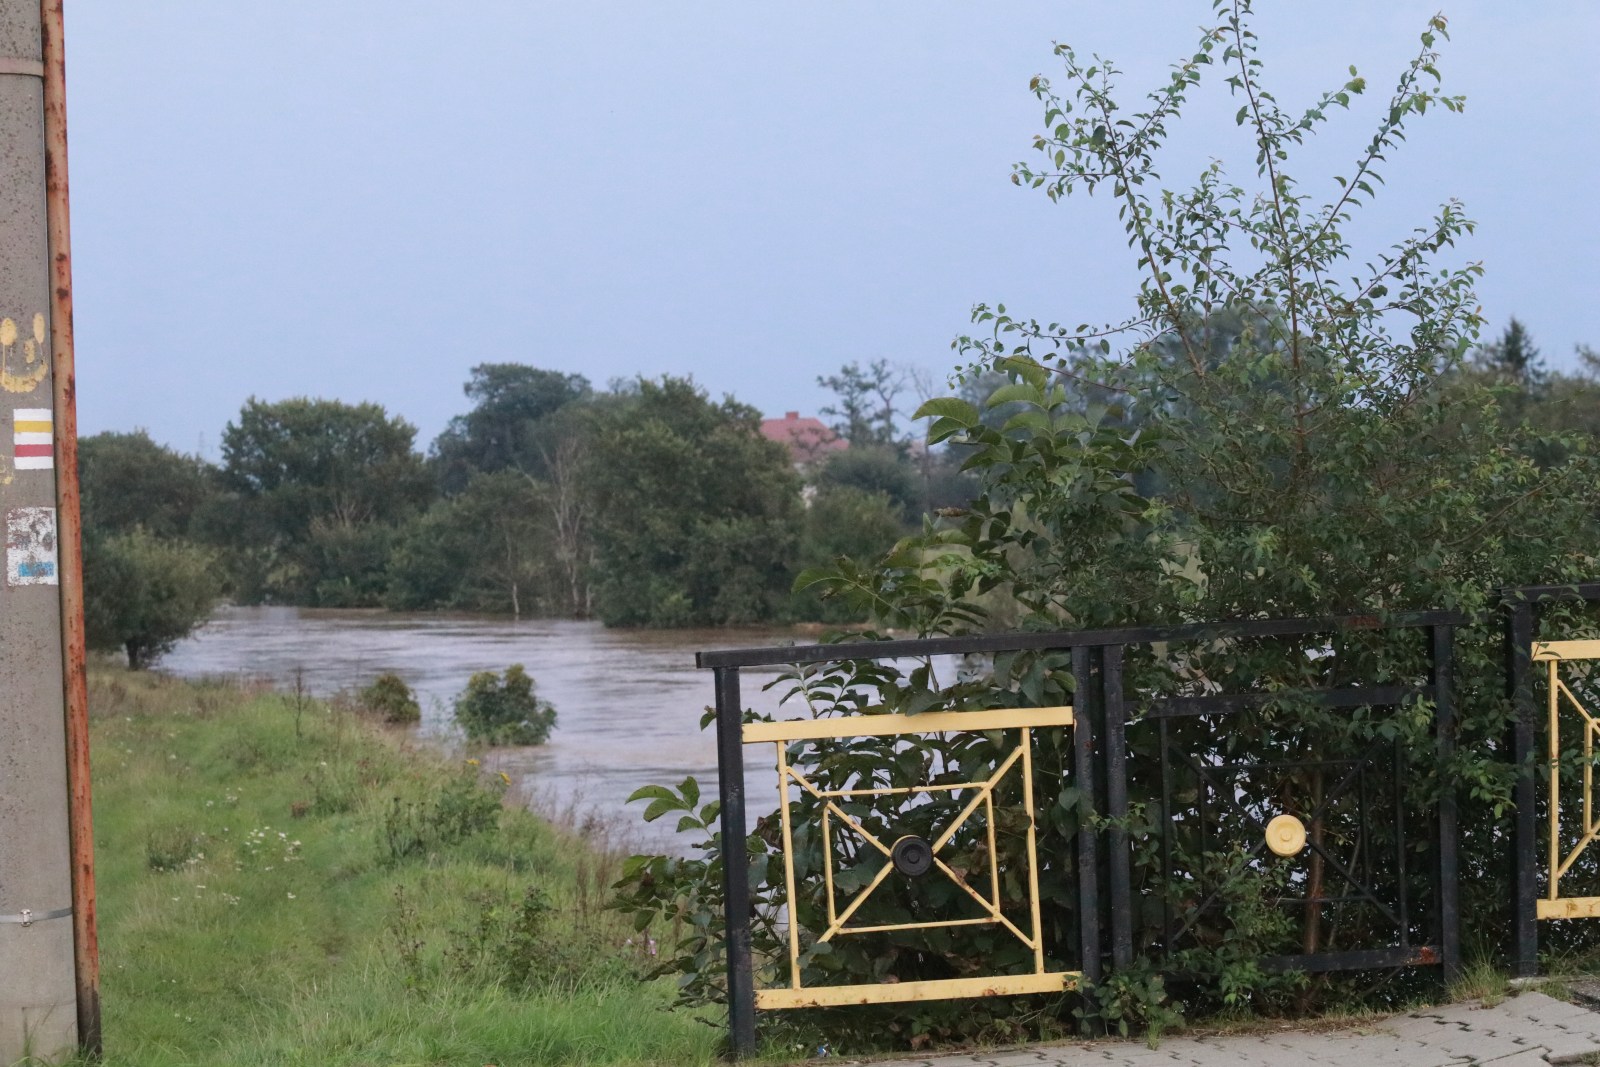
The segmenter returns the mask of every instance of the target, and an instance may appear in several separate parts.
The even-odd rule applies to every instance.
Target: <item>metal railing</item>
[[[1131,874],[1128,729],[1156,724],[1164,775],[1172,770],[1166,723],[1183,718],[1238,715],[1297,701],[1329,708],[1390,707],[1420,701],[1432,703],[1435,754],[1444,761],[1454,753],[1454,709],[1451,683],[1454,630],[1466,617],[1448,611],[1393,615],[1254,620],[1098,630],[999,634],[722,650],[699,653],[696,664],[715,676],[730,1031],[735,1057],[754,1053],[756,1008],[908,999],[897,994],[882,996],[854,987],[819,997],[802,989],[796,916],[789,914],[789,988],[758,993],[754,981],[743,749],[748,740],[777,742],[788,901],[796,899],[787,795],[795,773],[785,762],[784,743],[800,726],[820,727],[820,722],[745,725],[740,690],[740,668],[1021,652],[1070,652],[1074,697],[1071,719],[1072,777],[1080,802],[1072,865],[1081,978],[1097,983],[1104,965],[1127,967],[1135,958],[1134,915],[1137,904]],[[1293,690],[1157,695],[1127,693],[1122,672],[1129,650],[1158,644],[1314,637],[1359,631],[1426,631],[1426,679],[1412,685],[1348,685]],[[1396,932],[1387,945],[1263,958],[1264,968],[1327,970],[1440,964],[1448,973],[1458,965],[1456,814],[1453,788],[1442,782],[1431,816],[1431,932],[1418,941],[1407,895],[1403,841],[1396,891],[1386,896],[1367,878],[1351,877],[1353,893],[1336,896],[1315,890],[1297,901],[1304,905],[1338,907],[1353,899],[1391,918]],[[1288,853],[1298,815],[1264,822],[1235,803],[1230,828],[1261,832],[1251,854],[1265,846],[1282,856],[1303,850],[1331,869],[1342,863],[1312,835]],[[1321,761],[1325,769],[1349,765],[1319,806],[1305,813],[1315,826],[1358,777],[1364,797],[1372,753]],[[1034,981],[1047,974],[1055,989],[1077,977],[1071,972],[1047,972],[1036,919],[1031,935],[1016,931],[1035,956]],[[876,715],[825,719],[827,736],[858,736],[888,717]],[[980,726],[984,712],[931,713],[926,727]],[[914,992],[942,996],[1008,991],[992,984]],[[1405,835],[1405,798],[1395,791],[1392,806]],[[1164,838],[1172,833],[1170,795],[1160,819]],[[1169,922],[1161,948],[1169,951],[1181,935]],[[1201,776],[1234,770],[1213,761]],[[1034,817],[1030,787],[1027,814],[1030,843]],[[1102,913],[1109,918],[1110,948],[1104,943]],[[831,912],[829,934],[838,935],[839,914]],[[987,918],[994,921],[1000,909],[995,895]],[[1294,769],[1261,764],[1254,771]]]

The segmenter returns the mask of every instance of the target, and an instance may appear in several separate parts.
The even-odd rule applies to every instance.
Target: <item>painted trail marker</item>
[[[18,408],[14,414],[14,467],[19,470],[36,469],[52,469],[54,465],[53,451],[52,414],[51,409],[34,409]]]
[[[6,514],[6,557],[7,585],[58,585],[56,509],[48,507],[21,507],[8,510]]]

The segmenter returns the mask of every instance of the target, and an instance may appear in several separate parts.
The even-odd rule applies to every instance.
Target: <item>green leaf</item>
[[[653,822],[669,812],[682,809],[682,805],[675,799],[658,798],[648,805],[643,815],[644,822]]]
[[[1041,406],[1044,402],[1044,392],[1039,388],[1030,384],[1019,382],[1013,382],[1000,387],[986,399],[986,406],[992,408],[1001,406],[1008,403],[1027,403]]]
[[[644,799],[662,799],[677,802],[677,796],[670,788],[657,784],[651,784],[640,787],[627,798],[628,803]]]
[[[935,417],[953,420],[965,426],[973,426],[980,422],[979,413],[973,405],[962,399],[949,397],[931,399],[922,404],[912,416],[916,419]]]

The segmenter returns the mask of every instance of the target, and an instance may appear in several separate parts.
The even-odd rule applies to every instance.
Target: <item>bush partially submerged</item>
[[[361,706],[367,710],[382,715],[385,722],[393,724],[415,724],[421,719],[420,706],[412,690],[403,679],[393,672],[386,672],[376,677],[373,682],[361,691],[359,698]]]
[[[470,739],[493,745],[539,745],[547,740],[556,720],[556,712],[552,704],[536,697],[534,680],[520,664],[514,664],[505,671],[503,679],[490,670],[472,675],[466,690],[454,701],[455,717]]]

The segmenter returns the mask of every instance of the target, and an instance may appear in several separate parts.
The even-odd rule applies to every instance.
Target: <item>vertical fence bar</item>
[[[750,920],[749,864],[747,848],[741,702],[738,667],[715,668],[716,715],[721,835],[724,869],[723,873],[730,1043],[733,1059],[745,1059],[755,1054],[756,1045],[754,990]]]
[[[1516,775],[1514,787],[1513,884],[1513,970],[1517,977],[1530,977],[1538,974],[1538,939],[1536,909],[1537,826],[1535,821],[1536,791],[1534,748],[1535,733],[1531,649],[1534,633],[1533,605],[1523,601],[1510,604],[1507,623],[1508,687],[1513,709],[1510,748]]]
[[[1074,684],[1074,770],[1079,796],[1077,843],[1077,864],[1081,958],[1080,967],[1084,980],[1091,984],[1098,981],[1101,974],[1097,835],[1093,824],[1096,811],[1095,796],[1093,707],[1090,650],[1085,645],[1072,648]]]
[[[1109,857],[1109,892],[1111,900],[1112,966],[1118,969],[1130,967],[1133,961],[1133,901],[1131,888],[1130,847],[1126,744],[1126,725],[1123,685],[1123,646],[1117,645],[1103,649],[1102,673],[1103,703],[1105,719],[1106,787],[1108,814],[1111,820],[1108,843]]]
[[[1440,960],[1446,981],[1454,980],[1460,969],[1459,936],[1457,792],[1450,769],[1455,752],[1455,712],[1453,699],[1454,653],[1454,627],[1448,624],[1431,626],[1431,680],[1435,694],[1436,751],[1441,778],[1438,819],[1439,849],[1438,887]]]

